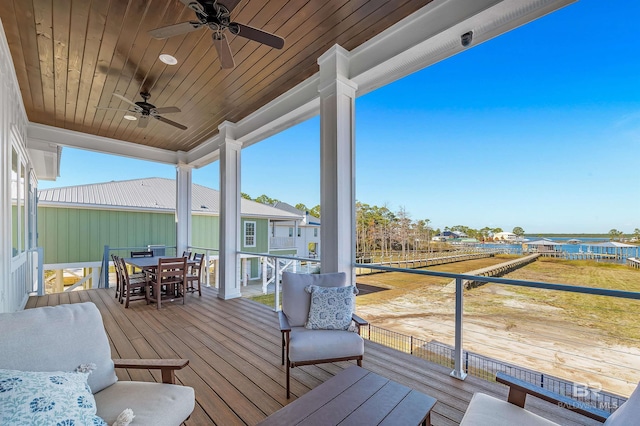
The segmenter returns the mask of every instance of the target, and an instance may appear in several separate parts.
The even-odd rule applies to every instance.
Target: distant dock
[[[566,260],[606,260],[617,261],[624,260],[626,257],[619,254],[595,253],[593,252],[578,252],[574,253],[562,251],[548,251],[546,252],[538,252],[543,257],[558,258]]]

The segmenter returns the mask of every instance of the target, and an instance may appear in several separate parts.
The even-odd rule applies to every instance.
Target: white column
[[[181,256],[183,252],[187,250],[191,243],[192,201],[192,167],[181,164],[176,165],[176,255]]]
[[[355,252],[355,129],[354,125],[356,84],[348,79],[349,73],[349,52],[336,44],[318,59],[320,67],[320,76],[319,91],[320,95],[321,149],[321,215],[322,219],[321,236],[321,272],[346,272],[351,281],[355,283],[355,271],[353,267]]]
[[[220,149],[220,259],[219,263],[220,269],[220,284],[218,297],[224,299],[236,298],[241,296],[240,285],[240,265],[238,259],[238,252],[240,248],[240,237],[241,233],[240,224],[240,177],[241,143],[237,142],[234,137],[235,124],[225,122],[218,127],[223,140]]]

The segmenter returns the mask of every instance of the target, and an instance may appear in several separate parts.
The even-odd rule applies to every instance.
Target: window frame
[[[245,221],[243,225],[243,242],[245,247],[257,247],[257,221]],[[247,242],[249,237],[253,239],[252,244]],[[250,227],[253,227],[252,231],[249,230]]]

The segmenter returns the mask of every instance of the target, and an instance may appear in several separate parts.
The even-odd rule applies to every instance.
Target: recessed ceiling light
[[[132,121],[137,120],[137,117],[136,117],[132,115],[127,115],[129,114],[123,116],[124,119]]]
[[[161,54],[160,56],[159,54],[159,59],[164,63],[170,65],[174,65],[178,63],[177,59],[171,55],[167,54]]]

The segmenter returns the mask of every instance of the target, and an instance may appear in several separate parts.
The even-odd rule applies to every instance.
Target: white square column
[[[234,137],[235,125],[225,122],[219,126],[219,131],[223,141],[220,146],[220,222],[219,277],[220,281],[218,297],[222,299],[229,299],[241,296],[240,283],[240,263],[238,259],[238,253],[240,249],[241,221],[240,198],[241,143],[237,142]]]
[[[176,255],[181,256],[184,251],[186,251],[191,244],[192,230],[192,167],[182,164],[178,164],[176,168]]]
[[[349,79],[349,52],[336,44],[318,59],[320,67],[320,84],[319,82],[321,139],[320,144],[321,204],[321,272],[345,272],[350,279],[355,284],[355,270],[353,266],[355,258],[355,100],[357,85]]]

